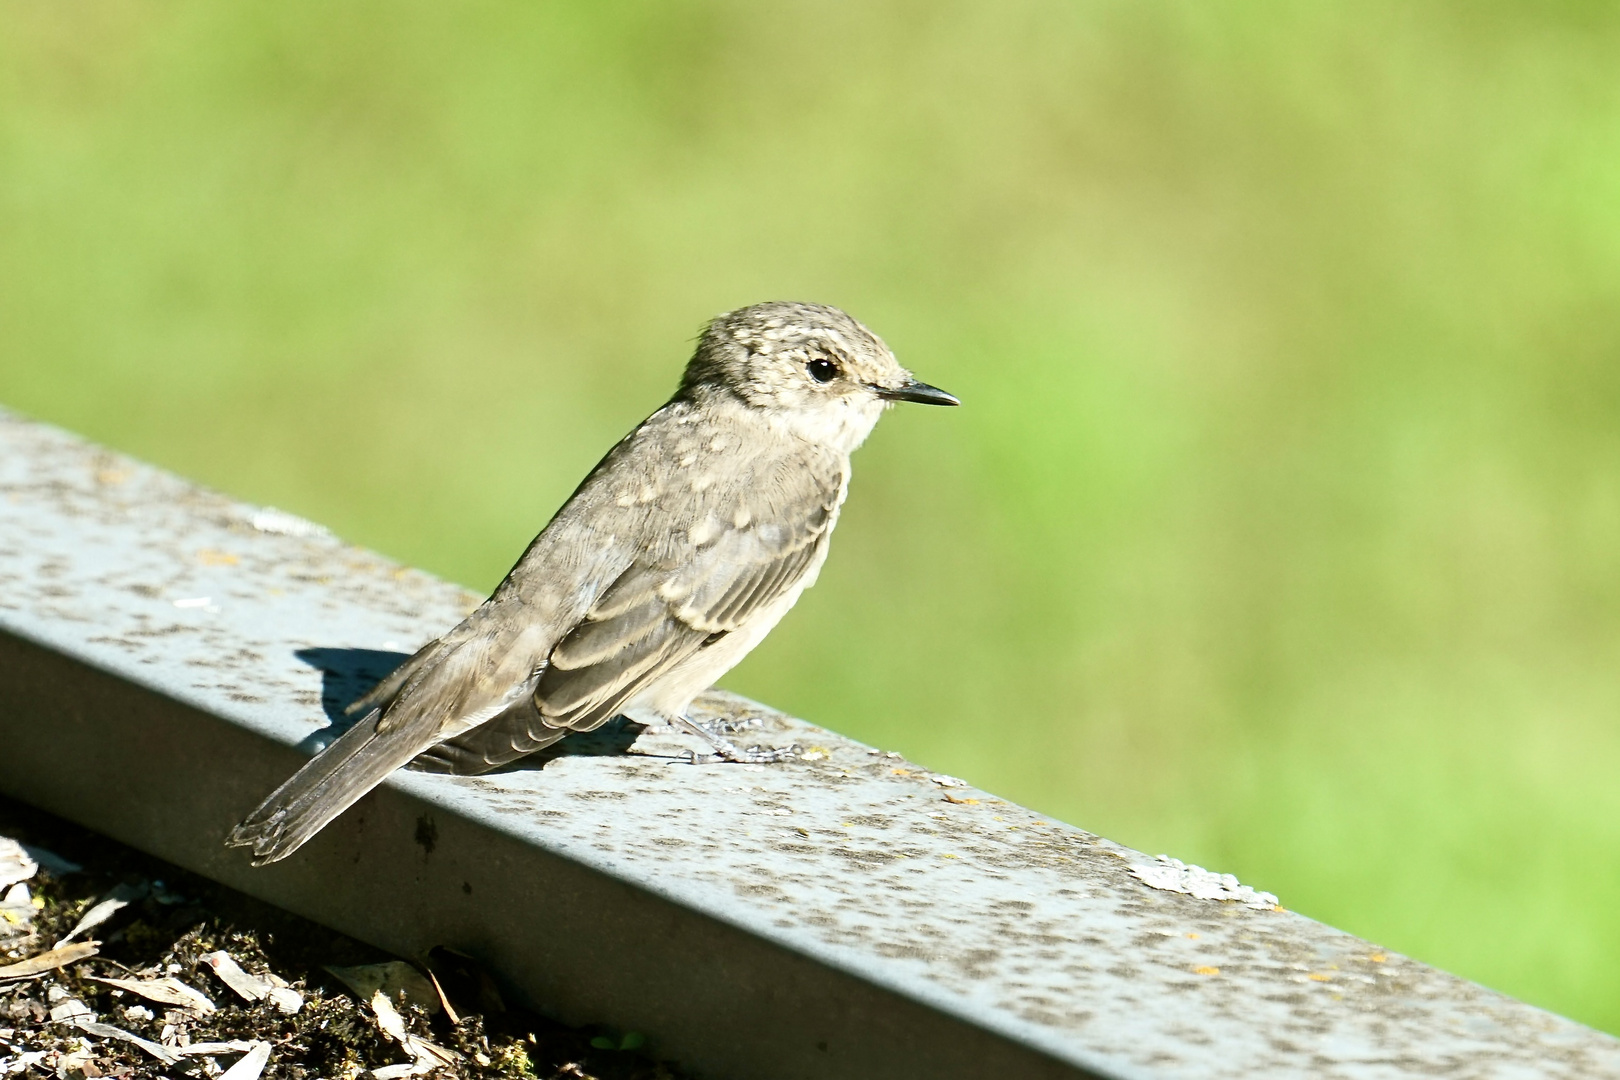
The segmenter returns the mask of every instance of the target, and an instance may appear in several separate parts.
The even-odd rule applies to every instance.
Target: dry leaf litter
[[[682,1072],[638,1053],[643,1041],[639,1033],[569,1028],[506,1004],[494,982],[470,959],[443,949],[411,964],[18,803],[0,798],[0,1080],[131,1080],[148,1077],[200,1080],[399,1080],[414,1077],[538,1080],[682,1080]]]

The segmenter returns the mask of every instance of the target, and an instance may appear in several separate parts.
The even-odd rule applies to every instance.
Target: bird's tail
[[[349,709],[362,718],[272,793],[226,839],[227,845],[251,848],[258,866],[284,859],[393,772],[430,747],[492,719],[532,694],[545,641],[527,641],[524,634],[545,628],[519,625],[513,633],[501,610],[486,603],[447,636],[427,645]]]
[[[383,711],[375,708],[268,796],[227,838],[226,845],[252,848],[255,865],[264,865],[285,858],[420,750],[419,746],[408,741],[379,737],[378,725]]]

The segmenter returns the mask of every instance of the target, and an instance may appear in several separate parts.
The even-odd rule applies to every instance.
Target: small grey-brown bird
[[[775,762],[793,750],[743,749],[685,716],[692,700],[756,646],[818,576],[848,486],[851,456],[892,401],[956,406],[956,397],[912,378],[878,337],[838,308],[775,301],[722,314],[707,324],[675,396],[609,451],[531,544],[491,597],[454,629],[423,647],[348,709],[363,717],[263,801],[228,837],[227,844],[252,848],[256,866],[285,858],[401,765],[469,775],[487,771],[619,716],[663,722],[702,736],[716,751],[691,761]]]

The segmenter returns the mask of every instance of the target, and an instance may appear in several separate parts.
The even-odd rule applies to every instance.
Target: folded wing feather
[[[799,490],[785,493],[780,476],[772,484],[739,487],[729,505],[709,505],[713,519],[733,522],[699,544],[659,536],[600,596],[588,612],[554,647],[534,689],[532,709],[516,707],[428,752],[419,760],[424,767],[463,773],[485,772],[557,739],[570,730],[590,730],[609,720],[637,694],[719,634],[736,630],[795,586],[825,542],[843,492],[842,472],[800,470],[796,477]]]

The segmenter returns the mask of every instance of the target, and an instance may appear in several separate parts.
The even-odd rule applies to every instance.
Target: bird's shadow
[[[299,744],[300,748],[312,753],[323,749],[350,728],[361,716],[346,714],[345,709],[408,659],[410,654],[392,651],[352,648],[311,647],[295,651],[298,660],[322,672],[321,704],[329,725],[311,733]]]
[[[357,648],[311,647],[295,651],[296,658],[322,673],[321,703],[329,725],[310,733],[298,745],[311,755],[324,749],[362,718],[361,714],[349,715],[345,710],[412,655],[400,652]],[[593,731],[575,733],[542,750],[494,770],[500,772],[536,770],[563,756],[620,756],[626,754],[646,727],[621,715]]]

